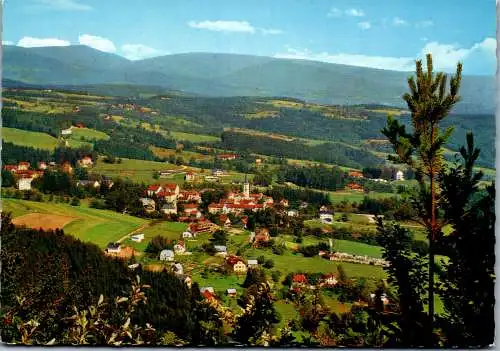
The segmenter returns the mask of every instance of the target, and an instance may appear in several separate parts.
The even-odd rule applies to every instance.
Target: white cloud
[[[318,61],[364,67],[405,71],[411,70],[414,64],[414,59],[407,57],[394,57],[372,56],[357,54],[339,53],[333,54],[325,52],[319,53],[314,53],[306,49],[298,49],[288,48],[287,52],[283,53],[278,53],[273,56],[280,58],[297,59]]]
[[[2,41],[2,45],[13,45],[15,44],[11,41]]]
[[[418,22],[414,25],[418,28],[423,28],[433,26],[433,24],[434,24],[432,20],[425,20],[423,21]]]
[[[363,21],[365,22],[358,22],[358,27],[359,27],[364,30],[367,30],[371,28],[371,23],[367,21]]]
[[[328,17],[340,17],[342,15],[342,11],[339,9],[333,6],[327,14]]]
[[[477,43],[468,48],[459,47],[457,44],[441,44],[437,42],[430,42],[426,44],[419,54],[419,58],[424,58],[427,53],[431,53],[433,57],[433,63],[437,69],[450,72],[455,70],[457,62],[461,61],[462,62],[469,61],[469,65],[476,64],[481,61],[496,59],[496,50],[497,44],[495,38],[486,38],[481,42]],[[466,63],[463,67],[467,67]]]
[[[213,31],[226,32],[254,33],[256,30],[249,22],[245,21],[225,21],[221,20],[215,21],[210,21],[207,20],[199,22],[193,21],[189,21],[188,25],[193,28],[204,29]]]
[[[426,42],[429,40],[427,37],[421,37],[420,40]]]
[[[481,72],[481,74],[493,74],[496,64],[496,50],[497,44],[495,38],[485,38],[484,40],[467,48],[460,47],[456,45],[442,44],[435,42],[426,43],[422,50],[413,57],[401,57],[371,56],[359,54],[339,53],[330,53],[326,52],[318,53],[313,52],[307,49],[300,49],[288,48],[286,52],[276,53],[273,57],[282,58],[308,60],[382,69],[401,71],[413,71],[415,68],[415,59],[425,59],[426,53],[432,53],[435,70],[453,73],[455,71],[457,62],[464,62],[464,69],[473,72]]]
[[[362,10],[358,10],[358,9],[353,8],[345,11],[346,15],[356,17],[364,17],[365,15],[365,14]]]
[[[29,48],[30,47],[36,47],[57,46],[69,46],[70,42],[65,40],[54,38],[39,38],[26,36],[22,38],[18,41],[17,46]]]
[[[116,52],[116,48],[113,42],[108,39],[102,37],[90,35],[89,34],[85,34],[79,36],[78,40],[80,45],[85,45],[104,52],[112,53]]]
[[[270,29],[260,28],[258,29],[263,33],[261,34],[268,35],[277,35],[285,33],[282,30],[269,28]]]
[[[120,47],[124,57],[131,60],[138,60],[146,58],[160,55],[162,53],[158,50],[141,44],[125,44]]]
[[[395,17],[392,22],[394,26],[407,26],[408,24],[409,23],[405,20],[398,17]]]
[[[90,5],[81,3],[80,0],[35,0],[35,3],[45,8],[56,10],[65,11],[88,11],[93,9]]]

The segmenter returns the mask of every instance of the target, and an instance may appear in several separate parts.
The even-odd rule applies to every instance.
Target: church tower
[[[250,196],[250,185],[247,178],[247,174],[245,174],[245,179],[243,187],[243,194],[245,198],[249,198]]]

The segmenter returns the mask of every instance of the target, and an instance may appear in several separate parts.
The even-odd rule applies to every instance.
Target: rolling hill
[[[406,89],[406,79],[409,73],[300,60],[279,59],[267,57],[228,54],[196,53],[177,54],[136,61],[130,61],[117,55],[104,53],[85,46],[30,48],[24,48],[13,46],[5,46],[3,56],[3,78],[34,84],[56,85],[113,84],[146,85],[195,94],[211,96],[288,96],[327,104],[361,104],[374,103],[398,106],[402,104],[401,95]],[[454,111],[460,113],[493,113],[495,102],[495,78],[487,76],[464,76],[462,87],[462,101]]]

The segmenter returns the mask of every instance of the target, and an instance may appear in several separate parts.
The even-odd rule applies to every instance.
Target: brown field
[[[60,215],[50,214],[35,213],[31,213],[13,219],[12,221],[14,225],[20,226],[24,226],[35,229],[52,230],[59,229],[76,219],[73,217]]]

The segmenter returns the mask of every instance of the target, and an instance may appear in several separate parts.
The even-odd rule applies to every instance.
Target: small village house
[[[137,242],[139,243],[143,241],[145,236],[142,232],[141,234],[137,234],[132,236],[131,239],[132,241]]]
[[[28,162],[19,162],[17,169],[19,171],[24,171],[29,170],[30,166],[30,163]]]
[[[298,216],[298,211],[296,210],[291,210],[287,211],[287,216],[291,217],[295,217]]]
[[[187,172],[185,175],[185,181],[187,182],[191,182],[195,181],[195,174],[192,172]]]
[[[258,263],[257,259],[250,259],[246,262],[248,262],[248,268],[253,268],[258,267]]]
[[[319,217],[322,223],[327,224],[331,224],[333,221],[333,215],[331,212],[327,211],[323,211],[319,213]]]
[[[77,187],[81,186],[82,187],[89,187],[98,188],[100,185],[99,181],[95,180],[94,181],[90,180],[80,180],[76,182]]]
[[[228,288],[226,291],[227,296],[233,297],[237,295],[237,292],[235,288]]]
[[[255,232],[254,243],[254,247],[256,247],[260,245],[260,244],[264,244],[268,242],[269,242],[270,238],[269,231],[267,228],[257,228]]]
[[[363,173],[355,170],[351,170],[348,172],[348,176],[352,178],[363,178]]]
[[[65,136],[73,134],[72,133],[72,127],[71,127],[67,129],[63,129],[61,132],[61,135]]]
[[[174,245],[174,250],[175,254],[184,254],[186,250],[185,245],[183,241],[179,241],[178,243]]]
[[[150,197],[155,195],[162,191],[163,189],[161,185],[155,184],[156,185],[152,185],[148,186],[147,191],[147,195]]]
[[[18,189],[24,191],[31,190],[31,184],[33,180],[33,176],[26,175],[22,175],[16,180],[16,184]]]
[[[398,170],[395,177],[396,181],[403,181],[405,180],[404,175],[404,173],[400,170]]]
[[[172,266],[172,270],[174,274],[179,275],[183,275],[183,267],[181,263],[177,262]]]
[[[245,273],[247,272],[247,268],[246,264],[242,261],[241,260],[239,261],[233,265],[233,271],[236,273]]]
[[[165,249],[160,252],[160,256],[159,257],[160,261],[174,261],[174,256],[175,258],[174,252],[171,250]]]
[[[174,202],[168,202],[164,204],[161,209],[161,212],[165,214],[177,214],[177,204]]]
[[[227,255],[227,247],[223,245],[215,245],[214,247],[216,251],[216,255],[225,256]]]
[[[79,162],[80,166],[86,168],[93,166],[94,163],[91,157],[90,156],[86,156],[79,160]]]
[[[111,254],[112,253],[120,253],[121,251],[121,244],[119,243],[110,243],[107,245],[106,252]]]
[[[155,211],[156,205],[155,201],[151,199],[147,198],[140,198],[139,200],[142,204],[146,211],[147,212],[151,212]]]
[[[188,231],[184,231],[182,234],[182,238],[193,238],[193,234],[192,233]]]
[[[43,170],[47,169],[48,166],[46,162],[41,161],[41,162],[38,163],[38,169]]]

